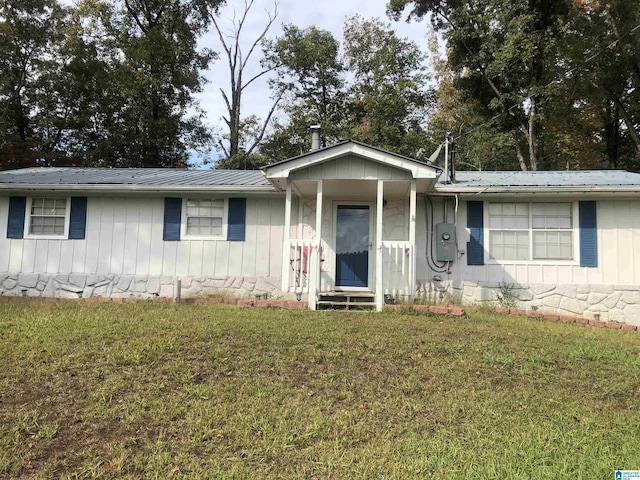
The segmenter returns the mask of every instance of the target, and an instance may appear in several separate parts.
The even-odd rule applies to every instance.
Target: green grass
[[[502,316],[479,310],[462,319],[404,313],[321,312],[239,309],[231,306],[140,304],[89,304],[66,302],[0,303],[0,478],[286,478],[589,479],[611,479],[615,468],[640,469],[640,334]]]

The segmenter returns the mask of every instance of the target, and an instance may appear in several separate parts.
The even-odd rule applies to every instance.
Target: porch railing
[[[415,285],[415,264],[414,260],[415,248],[409,241],[382,241],[383,261],[382,268],[383,286],[384,294],[396,297],[412,297],[413,293],[413,285]]]
[[[312,253],[316,243],[314,240],[289,240],[290,249],[289,256],[290,268],[288,269],[289,279],[288,283],[290,292],[298,294],[302,294],[309,293],[309,289],[312,269]]]

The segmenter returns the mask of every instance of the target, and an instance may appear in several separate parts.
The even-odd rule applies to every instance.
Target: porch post
[[[287,177],[286,184],[285,220],[284,225],[283,245],[282,268],[282,292],[286,294],[289,292],[290,282],[290,257],[291,253],[290,240],[291,214],[292,204],[292,187],[290,179]]]
[[[412,302],[415,294],[416,272],[416,195],[417,191],[416,186],[416,179],[411,179],[410,202],[409,236],[410,247],[409,272],[409,286],[410,290],[409,294]]]
[[[376,279],[375,298],[377,311],[382,311],[384,306],[383,275],[383,249],[382,238],[383,216],[383,204],[384,184],[383,180],[378,180],[377,187],[376,225],[376,260],[375,265]]]
[[[321,178],[317,183],[316,210],[315,243],[314,243],[309,274],[309,309],[316,310],[317,293],[320,285],[320,251],[322,244],[322,214],[323,192],[323,181]]]

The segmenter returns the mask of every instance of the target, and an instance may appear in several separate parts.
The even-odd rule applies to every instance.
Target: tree
[[[63,8],[54,0],[9,0],[0,7],[0,58],[3,74],[0,84],[0,159],[5,167],[67,163],[106,166],[174,166],[187,164],[189,150],[207,141],[209,134],[197,116],[188,117],[188,110],[196,107],[193,94],[201,89],[204,80],[200,73],[214,56],[211,51],[197,49],[196,40],[207,28],[211,15],[222,0],[87,0],[74,7]]]
[[[55,137],[47,138],[41,126],[41,116],[35,113],[43,110],[43,78],[48,69],[56,68],[55,50],[67,13],[53,0],[7,0],[0,7],[0,90],[0,168],[6,169],[50,163],[64,156],[57,151]]]
[[[433,151],[448,137],[455,146],[457,168],[461,170],[485,170],[489,168],[511,169],[518,168],[518,163],[514,164],[512,135],[500,131],[494,123],[484,121],[478,101],[456,86],[461,74],[454,71],[449,67],[446,57],[442,54],[437,35],[433,31],[429,38],[430,69],[433,73],[433,78],[437,83],[433,108],[428,120],[428,142],[424,150],[426,154]]]
[[[242,42],[243,28],[255,0],[245,0],[244,9],[237,23],[233,19],[233,30],[231,34],[224,33],[218,21],[212,16],[212,20],[226,57],[230,82],[228,91],[222,88],[220,89],[227,112],[227,116],[223,119],[229,131],[219,140],[218,144],[225,156],[224,162],[218,163],[229,168],[242,168],[247,157],[251,155],[258,146],[264,135],[270,120],[282,96],[283,92],[277,92],[271,108],[261,125],[254,141],[242,148],[243,141],[241,137],[243,119],[241,113],[243,91],[257,80],[276,68],[272,66],[263,68],[257,73],[245,79],[245,74],[249,67],[252,56],[263,40],[276,19],[278,14],[276,2],[273,13],[267,11],[267,21],[263,29],[251,43],[247,51],[243,51]]]
[[[107,164],[138,167],[187,165],[189,149],[207,142],[208,134],[199,116],[187,117],[188,110],[195,107],[193,94],[201,90],[204,80],[200,73],[216,55],[210,50],[197,50],[197,40],[205,31],[222,0],[124,0],[99,4],[99,20],[106,33],[106,51],[111,53],[109,61],[113,68],[111,75],[121,94],[112,107],[117,123],[105,124],[110,137],[103,149],[108,152]]]
[[[345,98],[344,81],[342,75],[344,69],[339,54],[340,45],[330,32],[313,27],[302,29],[293,25],[285,25],[281,37],[265,42],[265,56],[264,65],[275,70],[276,74],[271,82],[271,89],[276,92],[284,92],[284,105],[282,109],[288,120],[286,124],[278,123],[259,150],[273,160],[296,156],[309,149],[310,138],[309,125],[320,125],[322,129],[321,142],[323,146],[337,141],[345,135]]]
[[[464,98],[475,101],[474,111],[481,119],[478,128],[489,126],[502,134],[511,134],[517,158],[521,169],[617,167],[621,165],[636,169],[640,166],[640,110],[638,91],[640,75],[639,53],[640,10],[635,3],[624,0],[534,1],[477,0],[470,2],[455,0],[391,0],[390,11],[397,19],[409,7],[409,18],[430,17],[432,25],[446,39],[448,48],[448,65],[455,74],[454,87]]]
[[[367,20],[357,15],[346,21],[344,29],[345,66],[354,75],[349,94],[349,121],[352,126],[350,134],[352,138],[403,154],[413,156],[423,147],[426,139],[425,129],[427,112],[432,100],[432,93],[426,87],[425,56],[415,43],[398,37],[389,25],[377,20]]]
[[[541,125],[547,106],[552,103],[546,86],[558,76],[558,39],[562,34],[568,21],[570,2],[566,0],[478,0],[471,2],[456,0],[391,0],[390,9],[398,18],[406,6],[413,5],[410,16],[421,18],[429,14],[433,25],[446,39],[449,50],[449,64],[453,70],[461,73],[456,87],[464,89],[479,100],[479,105],[486,108],[482,115],[488,119],[500,113],[502,128],[513,135],[515,151],[521,170],[536,170],[544,166],[539,156]]]

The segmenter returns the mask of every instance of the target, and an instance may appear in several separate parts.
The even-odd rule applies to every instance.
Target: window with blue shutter
[[[580,266],[585,267],[598,267],[597,220],[597,205],[596,201],[579,201],[579,228],[580,250]]]
[[[245,241],[246,221],[246,198],[229,198],[228,203],[228,214],[227,237],[228,241]]]
[[[164,199],[164,215],[163,238],[164,241],[180,241],[182,208],[182,198],[170,198],[168,197]]]
[[[7,233],[7,238],[12,239],[23,239],[24,234],[26,207],[26,197],[10,197],[9,202],[8,216]]]
[[[484,214],[482,201],[467,201],[467,226],[470,230],[470,239],[467,243],[467,265],[484,265]]]
[[[69,222],[69,239],[85,239],[86,233],[87,200],[87,197],[71,197],[71,202]]]

